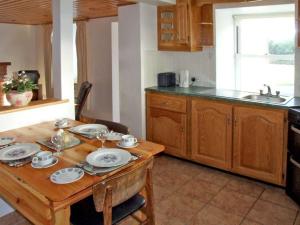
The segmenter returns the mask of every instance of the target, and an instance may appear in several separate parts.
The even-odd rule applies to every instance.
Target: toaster
[[[166,72],[164,73],[159,73],[157,76],[158,86],[161,87],[175,87],[176,85],[176,74],[173,72]]]

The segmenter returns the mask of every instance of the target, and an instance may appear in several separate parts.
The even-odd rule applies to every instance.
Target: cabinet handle
[[[290,158],[290,162],[296,166],[296,167],[300,168],[300,164],[297,162],[291,157]]]
[[[291,126],[291,130],[300,135],[300,130],[298,129],[292,125]]]

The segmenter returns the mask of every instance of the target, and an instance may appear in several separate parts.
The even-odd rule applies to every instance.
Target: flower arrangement
[[[38,89],[38,85],[33,83],[31,79],[29,79],[24,71],[21,74],[15,75],[10,79],[6,79],[6,81],[3,85],[3,92],[6,93],[10,92],[11,91],[15,91],[19,93],[23,93],[29,91],[31,91],[35,89]]]

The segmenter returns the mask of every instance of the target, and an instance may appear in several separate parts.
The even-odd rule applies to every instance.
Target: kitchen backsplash
[[[215,52],[214,48],[207,48],[200,52],[176,52],[154,51],[145,51],[144,53],[145,61],[144,59],[145,65],[143,66],[144,70],[144,74],[146,83],[146,87],[152,86],[156,85],[156,79],[157,73],[164,72],[168,72],[172,71],[178,73],[182,70],[187,69],[190,73],[190,77],[196,77],[197,81],[194,85],[202,86],[215,87],[216,83],[215,70]]]

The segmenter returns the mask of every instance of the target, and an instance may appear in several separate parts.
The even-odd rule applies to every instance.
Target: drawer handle
[[[292,130],[296,133],[300,135],[300,130],[295,127],[292,125],[291,126],[291,130]]]
[[[295,165],[296,167],[300,168],[300,164],[297,162],[291,157],[290,158],[291,163]]]

